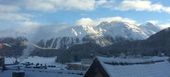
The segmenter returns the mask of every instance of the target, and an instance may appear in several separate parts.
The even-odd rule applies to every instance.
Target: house
[[[79,62],[67,63],[67,67],[66,68],[70,70],[77,70],[86,71],[90,66],[93,61],[94,60],[88,59],[81,59],[81,62]]]
[[[4,63],[4,58],[0,56],[0,70],[3,69],[5,62]]]
[[[86,71],[89,67],[90,65],[78,63],[67,63],[66,69],[67,68],[69,70],[77,70]]]
[[[139,57],[141,58],[130,57],[122,58],[124,57],[119,58],[121,57],[99,57],[95,58],[92,64],[85,74],[84,77],[170,77],[170,64],[168,60],[168,57],[163,57],[154,56],[150,57]]]
[[[93,61],[92,59],[81,59],[81,63],[84,64],[90,65]]]

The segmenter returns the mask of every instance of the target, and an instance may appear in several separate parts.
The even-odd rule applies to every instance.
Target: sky
[[[40,26],[45,26],[50,25],[55,26],[59,26],[59,24],[70,26],[81,25],[95,25],[103,21],[124,21],[137,24],[143,24],[141,23],[151,22],[161,27],[165,28],[170,26],[170,0],[0,0],[0,25],[1,29],[0,30],[13,29],[17,28],[21,29],[25,31],[30,31]]]

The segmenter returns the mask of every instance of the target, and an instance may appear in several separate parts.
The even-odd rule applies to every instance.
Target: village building
[[[4,63],[4,58],[0,56],[0,70],[2,70],[4,66],[5,62]]]
[[[89,67],[90,65],[78,63],[67,63],[66,69],[67,68],[69,70],[77,70],[86,71]]]
[[[170,64],[168,60],[168,57],[161,57],[155,56],[153,57],[142,57],[138,58],[130,57],[132,58],[114,57],[107,58],[105,57],[99,57],[95,58],[92,64],[88,70],[85,74],[84,77],[170,77]]]
[[[93,61],[94,60],[88,59],[81,59],[81,62],[79,62],[67,63],[67,67],[65,67],[69,70],[78,70],[85,71],[89,68]]]

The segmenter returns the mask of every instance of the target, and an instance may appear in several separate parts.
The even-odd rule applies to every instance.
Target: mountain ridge
[[[24,37],[28,37],[28,41],[38,45],[39,46],[43,48],[51,48],[53,49],[66,48],[66,49],[76,44],[80,44],[88,42],[92,42],[98,44],[103,47],[104,46],[112,45],[112,44],[117,42],[118,38],[123,38],[129,40],[142,40],[147,38],[153,34],[161,30],[160,28],[157,28],[157,26],[151,23],[147,23],[143,25],[145,26],[139,26],[133,23],[118,21],[113,21],[111,22],[102,22],[99,24],[94,26],[78,25],[79,26],[62,27],[61,29],[56,26],[43,26],[38,28],[29,34],[25,35],[26,36]],[[21,33],[17,35],[24,35],[24,34]],[[16,33],[18,32],[14,32],[12,33]],[[150,27],[151,25],[151,28],[147,28]]]
[[[150,30],[153,32],[150,32],[143,27],[143,28],[140,27],[135,24],[133,24],[126,22],[103,22],[96,26],[82,26],[84,25],[75,26],[67,28],[65,28],[57,32],[56,33],[54,36],[48,39],[41,39],[41,43],[42,41],[46,44],[40,46],[43,46],[49,44],[49,40],[54,41],[49,45],[45,47],[49,47],[53,45],[51,44],[57,44],[56,47],[52,47],[57,49],[61,47],[66,46],[66,49],[67,48],[75,44],[79,43],[83,43],[88,41],[88,42],[93,40],[93,41],[102,46],[105,46],[110,45],[114,42],[113,40],[118,37],[124,38],[130,40],[140,40],[148,38],[151,35],[161,30],[161,29],[154,30]],[[157,28],[156,25],[152,25],[153,28]],[[145,25],[146,28],[148,26],[146,25]],[[149,27],[150,25],[150,24],[148,25]],[[53,42],[57,41],[56,42],[56,43]]]

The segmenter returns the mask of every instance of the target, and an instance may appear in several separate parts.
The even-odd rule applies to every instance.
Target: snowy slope
[[[41,42],[43,42],[43,44],[41,43],[42,45],[41,46],[48,48],[55,48],[57,49],[62,47],[62,48],[66,46],[66,48],[73,45],[74,44],[84,43],[83,38],[87,36],[91,36],[96,39],[96,38],[102,36],[96,31],[98,30],[94,30],[93,26],[85,26],[79,25],[81,26],[74,26],[62,29],[57,31],[58,32],[53,32],[52,37],[49,33],[51,33],[51,31],[49,32],[48,33],[49,36],[48,38],[41,39]],[[43,34],[47,34],[47,33],[43,33]],[[45,30],[48,31],[50,30]],[[40,44],[40,41],[39,42]]]
[[[149,36],[151,36],[151,35],[156,33],[157,32],[161,30],[161,28],[149,22],[144,24],[143,24],[138,27],[141,28],[143,31],[144,32]]]
[[[123,37],[129,39],[144,39],[148,37],[145,33],[145,32],[142,31],[139,27],[134,24],[132,24],[125,22],[113,22],[107,23],[109,22],[104,22],[98,25],[99,32],[100,30],[102,34],[105,35],[109,35],[113,37],[113,38],[116,37]]]
[[[57,33],[56,37],[75,37],[82,38],[87,35],[98,35],[98,31],[94,30],[93,26],[85,26],[81,25],[79,26],[75,26],[71,27],[61,30]]]

